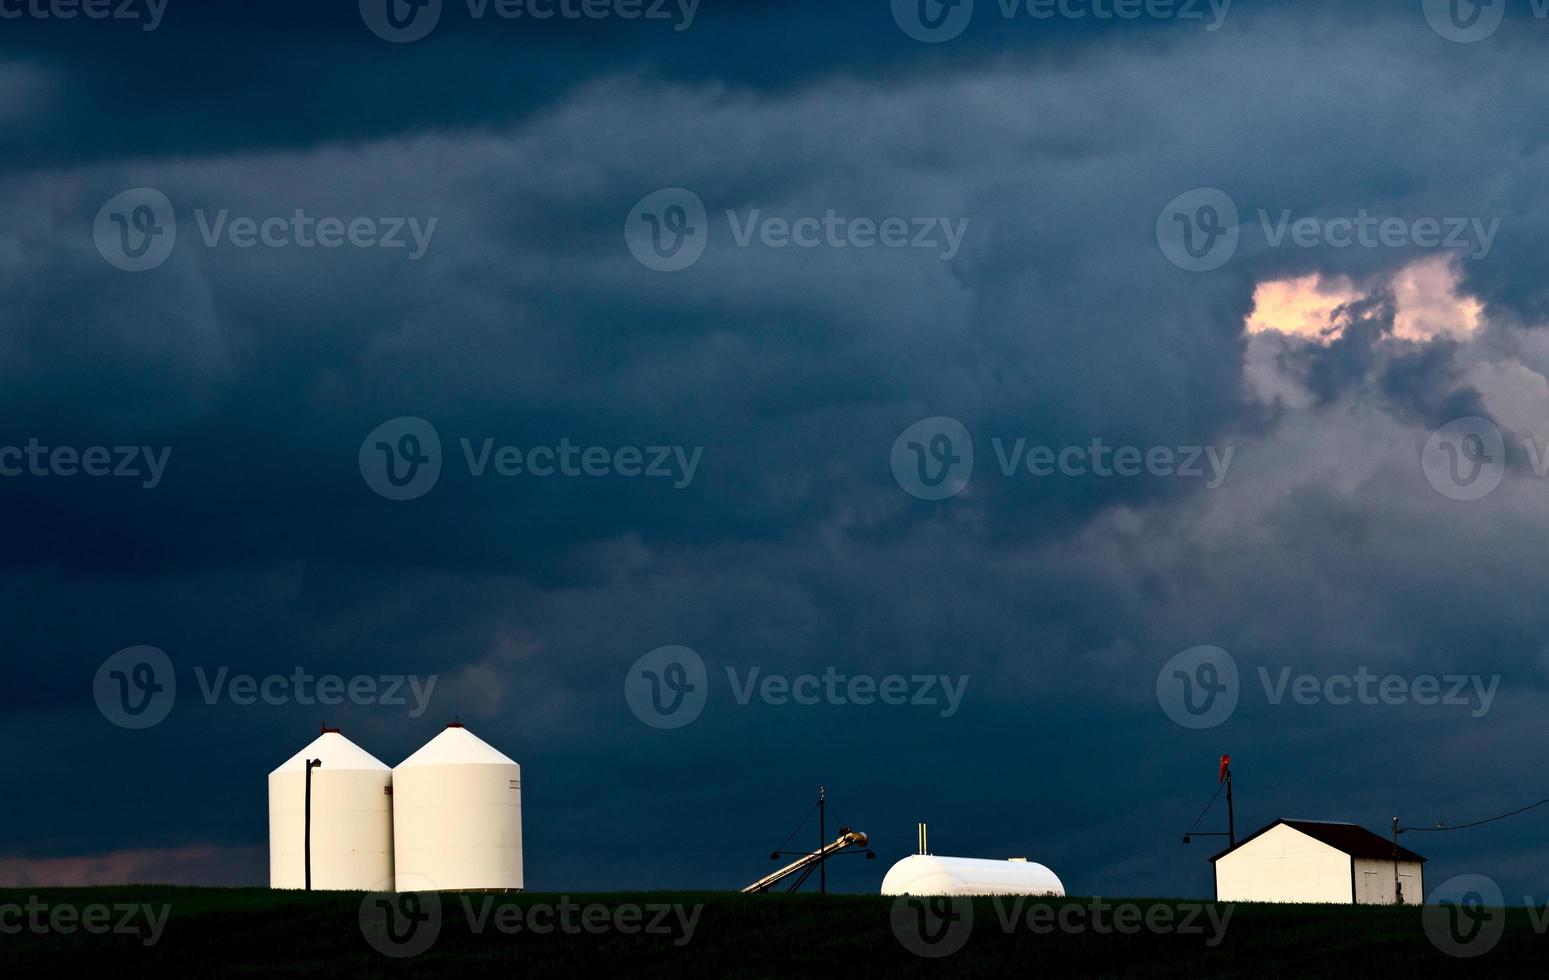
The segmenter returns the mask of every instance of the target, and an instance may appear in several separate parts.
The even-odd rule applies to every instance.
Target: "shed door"
[[[1371,870],[1364,870],[1362,876],[1361,888],[1358,895],[1358,904],[1380,904],[1392,902],[1392,895],[1384,895],[1382,876],[1378,872]]]

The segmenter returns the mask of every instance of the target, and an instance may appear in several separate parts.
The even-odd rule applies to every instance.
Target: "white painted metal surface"
[[[393,769],[394,857],[399,890],[518,890],[524,887],[519,765],[461,726],[453,724]]]
[[[1218,901],[1381,904],[1395,904],[1395,862],[1390,858],[1355,857],[1339,847],[1316,838],[1282,822],[1268,828],[1215,860],[1216,893]],[[1398,883],[1402,885],[1404,904],[1421,905],[1424,893],[1422,862],[1402,859],[1397,862]]]
[[[1241,845],[1215,861],[1217,901],[1248,901],[1326,903],[1350,903],[1354,901],[1351,857],[1342,851],[1282,823]]]
[[[312,771],[312,816],[311,847],[313,888],[318,890],[385,889],[394,881],[392,816],[391,773],[388,767],[337,732],[326,732],[269,774],[270,885],[276,889],[303,888],[305,884],[306,759],[321,759],[323,764]]]
[[[1395,866],[1393,861],[1357,857],[1354,861],[1354,874],[1356,891],[1355,904],[1394,904],[1397,893],[1394,880]],[[1423,865],[1418,862],[1401,860],[1397,862],[1398,884],[1402,886],[1403,905],[1422,905],[1424,893],[1423,878]]]
[[[1048,895],[1063,896],[1065,892],[1062,882],[1048,867],[1030,861],[950,857],[916,854],[898,861],[886,874],[881,885],[881,895]]]

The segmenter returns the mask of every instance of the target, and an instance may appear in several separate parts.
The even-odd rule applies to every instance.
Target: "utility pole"
[[[305,830],[304,853],[305,877],[305,890],[310,892],[312,888],[311,857],[312,789],[312,770],[322,765],[322,759],[307,759],[306,763],[305,786],[305,813],[304,826]]]
[[[826,788],[820,786],[820,794],[818,805],[820,829],[818,846],[820,851],[827,845],[826,828]],[[826,894],[826,859],[819,859],[820,894]]]
[[[1226,786],[1226,795],[1229,818],[1229,846],[1234,848],[1236,843],[1235,834],[1235,821],[1232,790],[1232,773],[1229,765],[1225,772]]]
[[[1395,887],[1395,905],[1403,905],[1402,887],[1399,875],[1398,844],[1398,836],[1400,832],[1398,817],[1394,816],[1392,820],[1393,868]]]

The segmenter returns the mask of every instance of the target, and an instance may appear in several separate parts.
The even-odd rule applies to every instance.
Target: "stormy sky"
[[[1537,763],[1549,750],[1549,333],[1549,23],[1525,0],[1463,31],[1432,3],[1118,3],[1022,6],[976,0],[932,32],[910,3],[731,2],[597,3],[575,17],[447,0],[422,38],[393,38],[372,3],[129,3],[122,19],[58,18],[46,0],[1,0],[0,111],[0,606],[5,613],[0,884],[142,881],[266,883],[266,775],[329,723],[391,766],[456,718],[522,764],[528,888],[546,891],[740,886],[759,876],[824,784],[840,818],[871,834],[879,859],[838,861],[830,880],[869,892],[928,820],[935,852],[1045,862],[1073,894],[1209,896],[1212,840],[1179,842],[1215,789],[1218,756],[1233,755],[1239,833],[1283,817],[1419,826],[1469,822],[1549,797]],[[1543,809],[1475,830],[1405,835],[1433,881],[1481,872],[1513,903],[1549,888]],[[427,703],[307,703],[291,686],[246,705],[215,677],[294,678],[298,671],[349,679],[435,678]],[[164,651],[177,689],[158,724],[128,728],[102,700],[99,667],[134,646]],[[630,700],[660,647],[689,647],[702,711],[674,728],[650,723]],[[1225,651],[1237,673],[1234,710],[1180,725],[1172,658],[1204,645]],[[911,703],[791,702],[745,688],[757,677],[903,678]],[[431,484],[401,489],[375,464],[413,449],[440,465]],[[1147,461],[1126,476],[1092,446]],[[569,471],[531,450],[577,447]],[[683,268],[663,256],[687,228]]]

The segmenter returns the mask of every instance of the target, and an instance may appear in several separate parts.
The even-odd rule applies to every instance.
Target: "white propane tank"
[[[1048,867],[1021,859],[998,860],[915,854],[904,858],[890,868],[881,885],[881,895],[953,896],[992,895],[1042,895],[1065,896],[1063,883]]]

